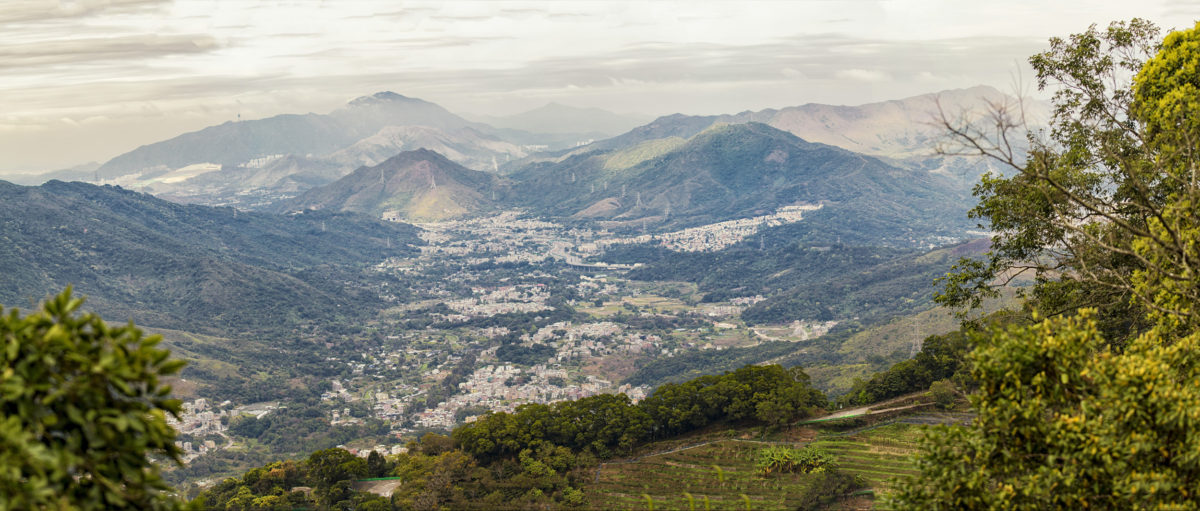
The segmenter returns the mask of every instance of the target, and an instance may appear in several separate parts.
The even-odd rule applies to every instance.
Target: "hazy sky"
[[[1189,28],[1200,16],[1200,0],[1086,1],[965,0],[717,1],[488,2],[169,0],[0,0],[0,171],[57,169],[92,160],[102,161],[141,145],[228,120],[260,118],[282,113],[327,112],[356,97],[385,89],[432,101],[458,113],[509,114],[553,102],[647,115],[728,113],[809,103],[857,104],[979,84],[1010,90],[1015,79],[1027,56],[1046,47],[1047,37],[1065,35],[1117,19],[1145,17],[1165,28]]]

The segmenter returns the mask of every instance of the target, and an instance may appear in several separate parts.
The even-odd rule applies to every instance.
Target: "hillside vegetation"
[[[355,315],[379,303],[379,294],[354,283],[361,268],[390,256],[412,254],[420,241],[413,226],[380,222],[349,213],[317,212],[288,216],[241,212],[232,209],[180,205],[119,188],[53,181],[37,188],[0,184],[0,269],[6,276],[0,283],[0,302],[17,305],[38,301],[47,291],[71,285],[99,311],[111,318],[137,318],[140,324],[170,328],[251,331],[287,327],[304,323],[339,323],[339,318]]]

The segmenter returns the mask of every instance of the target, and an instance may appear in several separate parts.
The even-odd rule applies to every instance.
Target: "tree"
[[[353,481],[365,476],[367,472],[367,461],[337,447],[313,452],[306,461],[309,480],[313,483],[315,495],[326,505],[330,506],[349,497],[352,493],[349,486]]]
[[[1200,505],[1200,434],[1200,357],[1200,334],[1192,334],[1167,345],[1157,331],[1144,334],[1118,353],[1107,348],[1092,310],[1076,316],[1047,319],[1033,326],[1011,327],[981,341],[981,347],[971,354],[974,376],[982,385],[969,399],[978,416],[969,426],[940,427],[927,440],[917,462],[920,475],[901,484],[894,503],[900,509],[1192,509]]]
[[[368,477],[383,477],[387,476],[391,469],[391,465],[385,460],[387,459],[377,451],[373,450],[368,454],[366,467]]]
[[[979,391],[968,397],[978,416],[968,427],[944,427],[930,436],[918,460],[919,476],[900,484],[894,503],[900,509],[988,508],[993,509],[1193,509],[1200,506],[1200,435],[1200,320],[1195,307],[1200,297],[1200,281],[1194,271],[1200,259],[1200,163],[1194,151],[1200,136],[1200,26],[1168,35],[1161,45],[1152,42],[1157,32],[1148,22],[1113,23],[1103,35],[1093,28],[1066,41],[1052,40],[1052,50],[1032,58],[1042,87],[1052,80],[1065,86],[1055,95],[1055,117],[1050,128],[1055,145],[1034,145],[1026,163],[1012,165],[1020,172],[1011,178],[986,177],[978,190],[983,199],[976,213],[989,218],[999,234],[989,261],[962,262],[960,274],[950,276],[943,300],[968,304],[991,290],[996,277],[1011,270],[1032,269],[1038,279],[1029,304],[1035,324],[976,334],[969,360]],[[954,135],[995,157],[976,134],[962,129]],[[1128,87],[1118,85],[1123,72],[1135,76]],[[1092,302],[1097,308],[1074,309]]]
[[[70,288],[45,302],[39,310],[22,318],[14,308],[0,318],[0,426],[0,509],[76,508],[81,509],[172,509],[181,507],[160,475],[160,471],[152,456],[179,462],[181,451],[174,443],[176,433],[166,420],[168,414],[178,418],[182,403],[169,397],[170,388],[160,380],[179,371],[184,362],[170,359],[168,351],[158,348],[160,336],[146,336],[131,324],[112,328],[93,313],[77,313],[84,300],[71,297]]]
[[[957,393],[954,385],[949,379],[944,379],[933,382],[929,387],[929,393],[932,398],[934,403],[941,408],[948,410],[952,408],[957,397]]]
[[[1200,132],[1196,119],[1196,30],[1173,33],[1160,45],[1157,27],[1138,19],[1111,24],[1105,32],[1092,28],[1067,40],[1052,38],[1050,50],[1031,57],[1040,88],[1055,88],[1048,139],[1029,135],[1029,153],[1021,154],[1016,133],[1025,126],[1021,110],[1015,105],[998,105],[984,123],[946,122],[952,143],[946,151],[978,154],[998,160],[1015,172],[1011,177],[987,175],[975,189],[981,203],[971,212],[974,217],[988,220],[995,235],[987,260],[961,260],[937,299],[948,306],[978,305],[983,297],[995,295],[997,287],[1020,273],[1032,273],[1037,282],[1029,295],[1031,306],[1049,315],[1070,312],[1085,305],[1099,309],[1098,320],[1111,341],[1119,344],[1160,323],[1183,332],[1200,325],[1194,306],[1200,295],[1195,269],[1200,262],[1200,250],[1196,250],[1200,185],[1196,177],[1196,142]]]

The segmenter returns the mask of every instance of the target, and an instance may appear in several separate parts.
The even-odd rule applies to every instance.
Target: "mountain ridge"
[[[395,219],[428,221],[455,218],[496,208],[497,202],[491,197],[505,188],[496,175],[465,168],[433,150],[423,149],[402,152],[374,166],[363,166],[334,182],[309,190],[298,197],[281,202],[275,207],[275,211],[300,211],[308,209],[331,209],[339,211],[350,211]]]
[[[130,318],[145,326],[211,331],[234,329],[251,332],[285,326],[279,322],[331,320],[378,301],[377,295],[348,287],[338,279],[391,255],[411,255],[420,242],[412,225],[379,222],[355,214],[324,212],[285,216],[175,203],[117,187],[52,181],[34,188],[0,182],[0,246],[0,269],[7,277],[0,282],[0,302],[12,304],[39,298],[46,292],[74,284],[76,293],[89,295],[91,306],[111,318]],[[310,272],[303,268],[325,268],[324,272]]]
[[[780,207],[802,204],[826,204],[818,218],[854,212],[868,216],[925,218],[934,224],[961,216],[964,225],[970,197],[955,187],[947,177],[895,167],[874,156],[864,155],[826,144],[810,142],[762,123],[713,124],[688,140],[649,150],[629,166],[611,166],[613,159],[627,156],[620,151],[599,149],[577,153],[558,163],[535,164],[510,176],[522,185],[524,205],[551,216],[592,218],[609,222],[600,224],[615,228],[668,230],[774,213]]]

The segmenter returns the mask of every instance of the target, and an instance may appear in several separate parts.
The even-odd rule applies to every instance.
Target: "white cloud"
[[[858,69],[854,69],[837,70],[834,75],[838,79],[865,82],[880,82],[891,81],[892,77],[887,73],[876,70]]]
[[[137,146],[235,117],[252,118],[284,113],[326,112],[354,97],[386,89],[434,101],[453,110],[492,113],[542,105],[548,100],[645,114],[729,112],[814,102],[859,103],[984,83],[1006,88],[1016,63],[1044,47],[1046,38],[1082,30],[1087,25],[1140,14],[1166,26],[1190,26],[1200,11],[1198,3],[1069,0],[1058,2],[1023,0],[986,4],[945,0],[813,0],[798,2],[607,1],[603,2],[403,2],[360,0],[319,1],[125,0],[7,0],[0,3],[0,111],[29,127],[25,134],[0,138],[0,168],[66,166],[83,160],[106,159]],[[89,120],[74,127],[58,120]]]
[[[780,70],[780,74],[786,78],[792,79],[801,78],[806,78],[805,74],[793,68],[789,67],[786,67]]]

